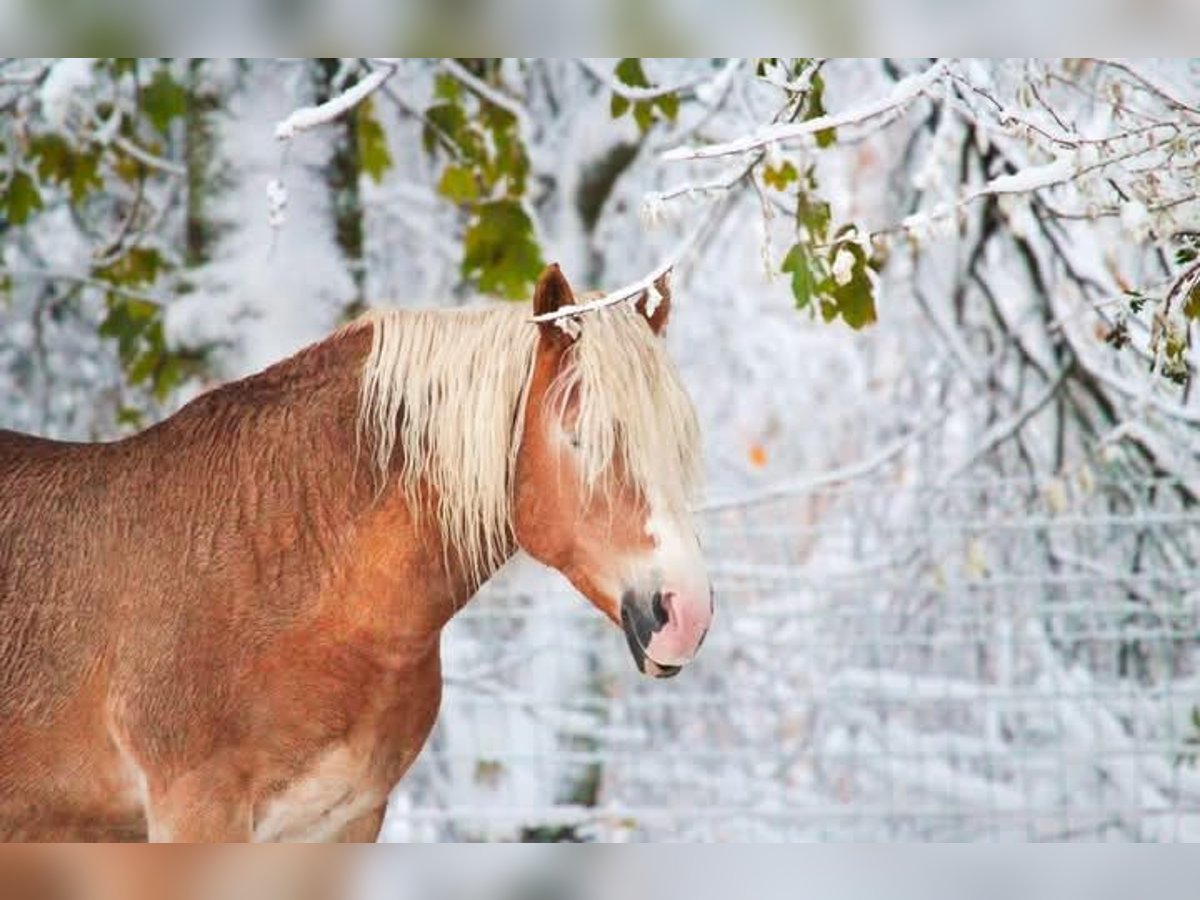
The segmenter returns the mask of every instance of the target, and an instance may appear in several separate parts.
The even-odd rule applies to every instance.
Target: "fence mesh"
[[[1191,754],[1199,746],[1200,508],[1184,486],[1168,481],[1107,481],[1085,470],[1047,481],[1016,479],[920,487],[878,482],[710,509],[699,517],[717,596],[717,621],[699,658],[673,681],[651,681],[635,674],[620,635],[558,577],[527,564],[502,573],[452,624],[445,643],[446,692],[439,729],[393,801],[384,835],[393,839],[918,840],[1200,840],[1200,772]]]

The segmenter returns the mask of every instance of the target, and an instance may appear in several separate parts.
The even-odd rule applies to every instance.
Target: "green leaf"
[[[671,92],[650,98],[631,101],[615,91],[610,100],[610,114],[616,119],[632,108],[633,117],[641,132],[646,132],[660,116],[669,121],[675,121],[679,108],[679,97]],[[622,58],[615,68],[615,76],[622,83],[631,87],[646,88],[651,86],[646,76],[640,58]]]
[[[99,173],[100,156],[98,148],[76,156],[69,179],[69,192],[72,202],[77,205],[82,202],[90,191],[101,189],[104,185]]]
[[[815,243],[824,243],[827,239],[829,226],[831,219],[831,208],[828,202],[822,201],[814,201],[806,192],[802,191],[798,195],[797,208],[797,222],[807,229],[811,240]]]
[[[476,283],[481,291],[523,300],[543,268],[541,253],[534,236],[532,223],[518,201],[512,200],[498,200],[481,204],[464,238],[463,276]]]
[[[97,330],[101,336],[117,339],[118,354],[124,366],[131,367],[135,365],[145,337],[157,320],[160,312],[159,307],[150,301],[128,297],[110,292],[105,300],[109,311]]]
[[[811,80],[804,117],[805,121],[826,115],[826,111],[823,105],[823,98],[825,86],[823,79],[820,74],[815,74]],[[818,148],[825,148],[833,144],[836,140],[836,131],[832,129],[823,129],[815,133],[815,140]]]
[[[137,429],[141,427],[143,422],[143,418],[142,413],[135,408],[126,406],[122,406],[117,410],[116,417],[117,424],[126,427]]]
[[[168,352],[164,352],[160,355],[159,364],[154,373],[152,389],[155,396],[159,401],[165,400],[172,390],[177,387],[183,382],[185,375],[182,359],[178,355]]]
[[[791,286],[797,309],[803,309],[808,306],[811,301],[815,285],[808,254],[803,245],[798,242],[791,247],[782,264],[781,270],[786,273],[791,273]]]
[[[44,183],[67,184],[72,202],[77,205],[84,200],[89,192],[104,187],[99,173],[100,149],[96,147],[78,152],[59,134],[45,134],[31,140],[29,148],[30,156],[37,161],[38,179]]]
[[[368,97],[360,103],[355,112],[356,136],[360,169],[379,184],[385,172],[392,167],[393,161],[384,131],[374,111],[372,100]]]
[[[72,151],[65,138],[58,134],[40,135],[29,142],[29,154],[37,163],[36,169],[39,179],[43,182],[55,181],[60,183],[68,178],[70,173],[70,159]]]
[[[149,83],[141,89],[141,108],[154,127],[162,133],[166,134],[173,119],[183,115],[187,108],[187,95],[184,87],[175,81],[165,67],[161,67],[156,70]]]
[[[1190,321],[1200,320],[1200,283],[1196,283],[1191,287],[1186,296],[1182,309],[1184,316]]]
[[[506,181],[504,194],[510,197],[517,198],[523,195],[529,166],[527,153],[520,137],[516,118],[510,112],[492,104],[485,104],[480,112],[479,120],[491,135],[491,152],[485,152],[485,162],[482,168],[483,180],[487,193],[491,194],[494,186],[502,179]]]
[[[785,191],[790,183],[798,180],[798,171],[790,161],[785,160],[778,168],[766,166],[763,172],[763,180],[766,185],[780,191]]]
[[[648,101],[638,101],[634,103],[633,112],[633,117],[639,128],[643,132],[647,131],[653,124],[655,120],[654,105]]]
[[[131,384],[140,384],[148,380],[152,377],[159,362],[159,354],[152,349],[143,352],[135,358],[133,362],[126,370],[127,378]]]
[[[159,275],[168,269],[168,264],[159,251],[153,248],[141,246],[132,248],[113,263],[96,270],[95,275],[99,278],[117,284],[131,286],[141,286],[153,283]],[[144,302],[155,308],[149,301],[127,301],[131,302]]]
[[[462,107],[456,103],[448,102],[433,105],[426,110],[422,137],[423,145],[427,153],[432,155],[438,147],[440,139],[446,138],[457,147],[460,145],[460,134],[466,123],[466,116]]]
[[[479,187],[477,179],[473,171],[465,166],[451,165],[446,167],[439,181],[437,188],[439,192],[453,202],[460,204],[466,204],[471,203],[479,199]]]
[[[32,177],[24,170],[16,170],[10,177],[2,198],[5,217],[11,225],[21,225],[27,221],[31,213],[43,208],[43,202]]]
[[[647,79],[639,58],[623,58],[618,63],[615,69],[615,74],[618,79],[625,84],[634,87],[649,87],[650,83]]]
[[[829,262],[832,270],[834,261],[839,253],[849,252],[855,258],[849,281],[843,285],[834,284],[832,291],[838,314],[851,328],[858,330],[876,321],[876,314],[873,287],[867,272],[867,261],[865,253],[859,244],[851,242],[843,242],[834,246],[830,251]]]
[[[677,118],[680,102],[677,94],[673,92],[662,94],[657,100],[657,104],[664,116],[669,121],[674,122]]]
[[[435,87],[434,93],[437,98],[455,103],[461,99],[462,87],[458,79],[446,72],[436,74],[434,82]]]

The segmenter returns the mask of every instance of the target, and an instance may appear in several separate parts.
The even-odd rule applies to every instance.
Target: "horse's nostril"
[[[661,592],[655,592],[652,599],[651,609],[655,622],[655,631],[666,625],[669,620],[669,613],[663,601]]]

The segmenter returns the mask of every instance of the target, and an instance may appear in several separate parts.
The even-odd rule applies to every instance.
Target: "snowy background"
[[[523,211],[540,259],[559,262],[577,288],[613,289],[671,262],[676,302],[668,341],[702,417],[709,488],[698,515],[717,590],[718,620],[698,662],[667,683],[638,679],[619,636],[558,577],[518,557],[449,628],[445,643],[446,698],[436,735],[393,799],[384,839],[510,838],[695,839],[1200,839],[1200,774],[1190,752],[1200,740],[1196,670],[1200,607],[1200,405],[1192,388],[1199,298],[1200,71],[1193,64],[1149,61],[642,60],[347,60],[1,61],[0,426],[73,439],[114,437],[161,417],[209,385],[251,372],[326,334],[365,305],[455,305],[527,278],[526,265],[491,273],[462,265],[484,202],[502,198]],[[465,163],[442,105],[457,105],[503,173],[475,195],[454,188],[445,172]],[[331,99],[342,116],[295,112]],[[367,101],[344,93],[374,78]]]

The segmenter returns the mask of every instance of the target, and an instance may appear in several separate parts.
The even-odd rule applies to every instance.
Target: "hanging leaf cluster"
[[[526,299],[544,264],[531,219],[524,205],[530,163],[515,115],[484,97],[471,93],[453,76],[441,73],[435,83],[435,102],[426,110],[423,143],[427,153],[447,160],[437,183],[438,192],[466,212],[467,224],[463,239],[462,276],[481,291],[511,299]],[[465,61],[480,71],[473,73],[485,80],[496,73],[488,61]]]
[[[782,271],[790,276],[790,283],[797,310],[809,309],[829,322],[839,318],[852,328],[859,329],[876,321],[874,274],[882,267],[882,260],[868,250],[860,239],[857,226],[847,223],[831,233],[831,211],[829,203],[815,198],[816,180],[811,168],[803,175],[803,184],[798,185],[796,210],[797,240],[788,251],[781,265]],[[782,166],[764,169],[764,182],[781,190],[802,179],[794,165],[789,161]]]

